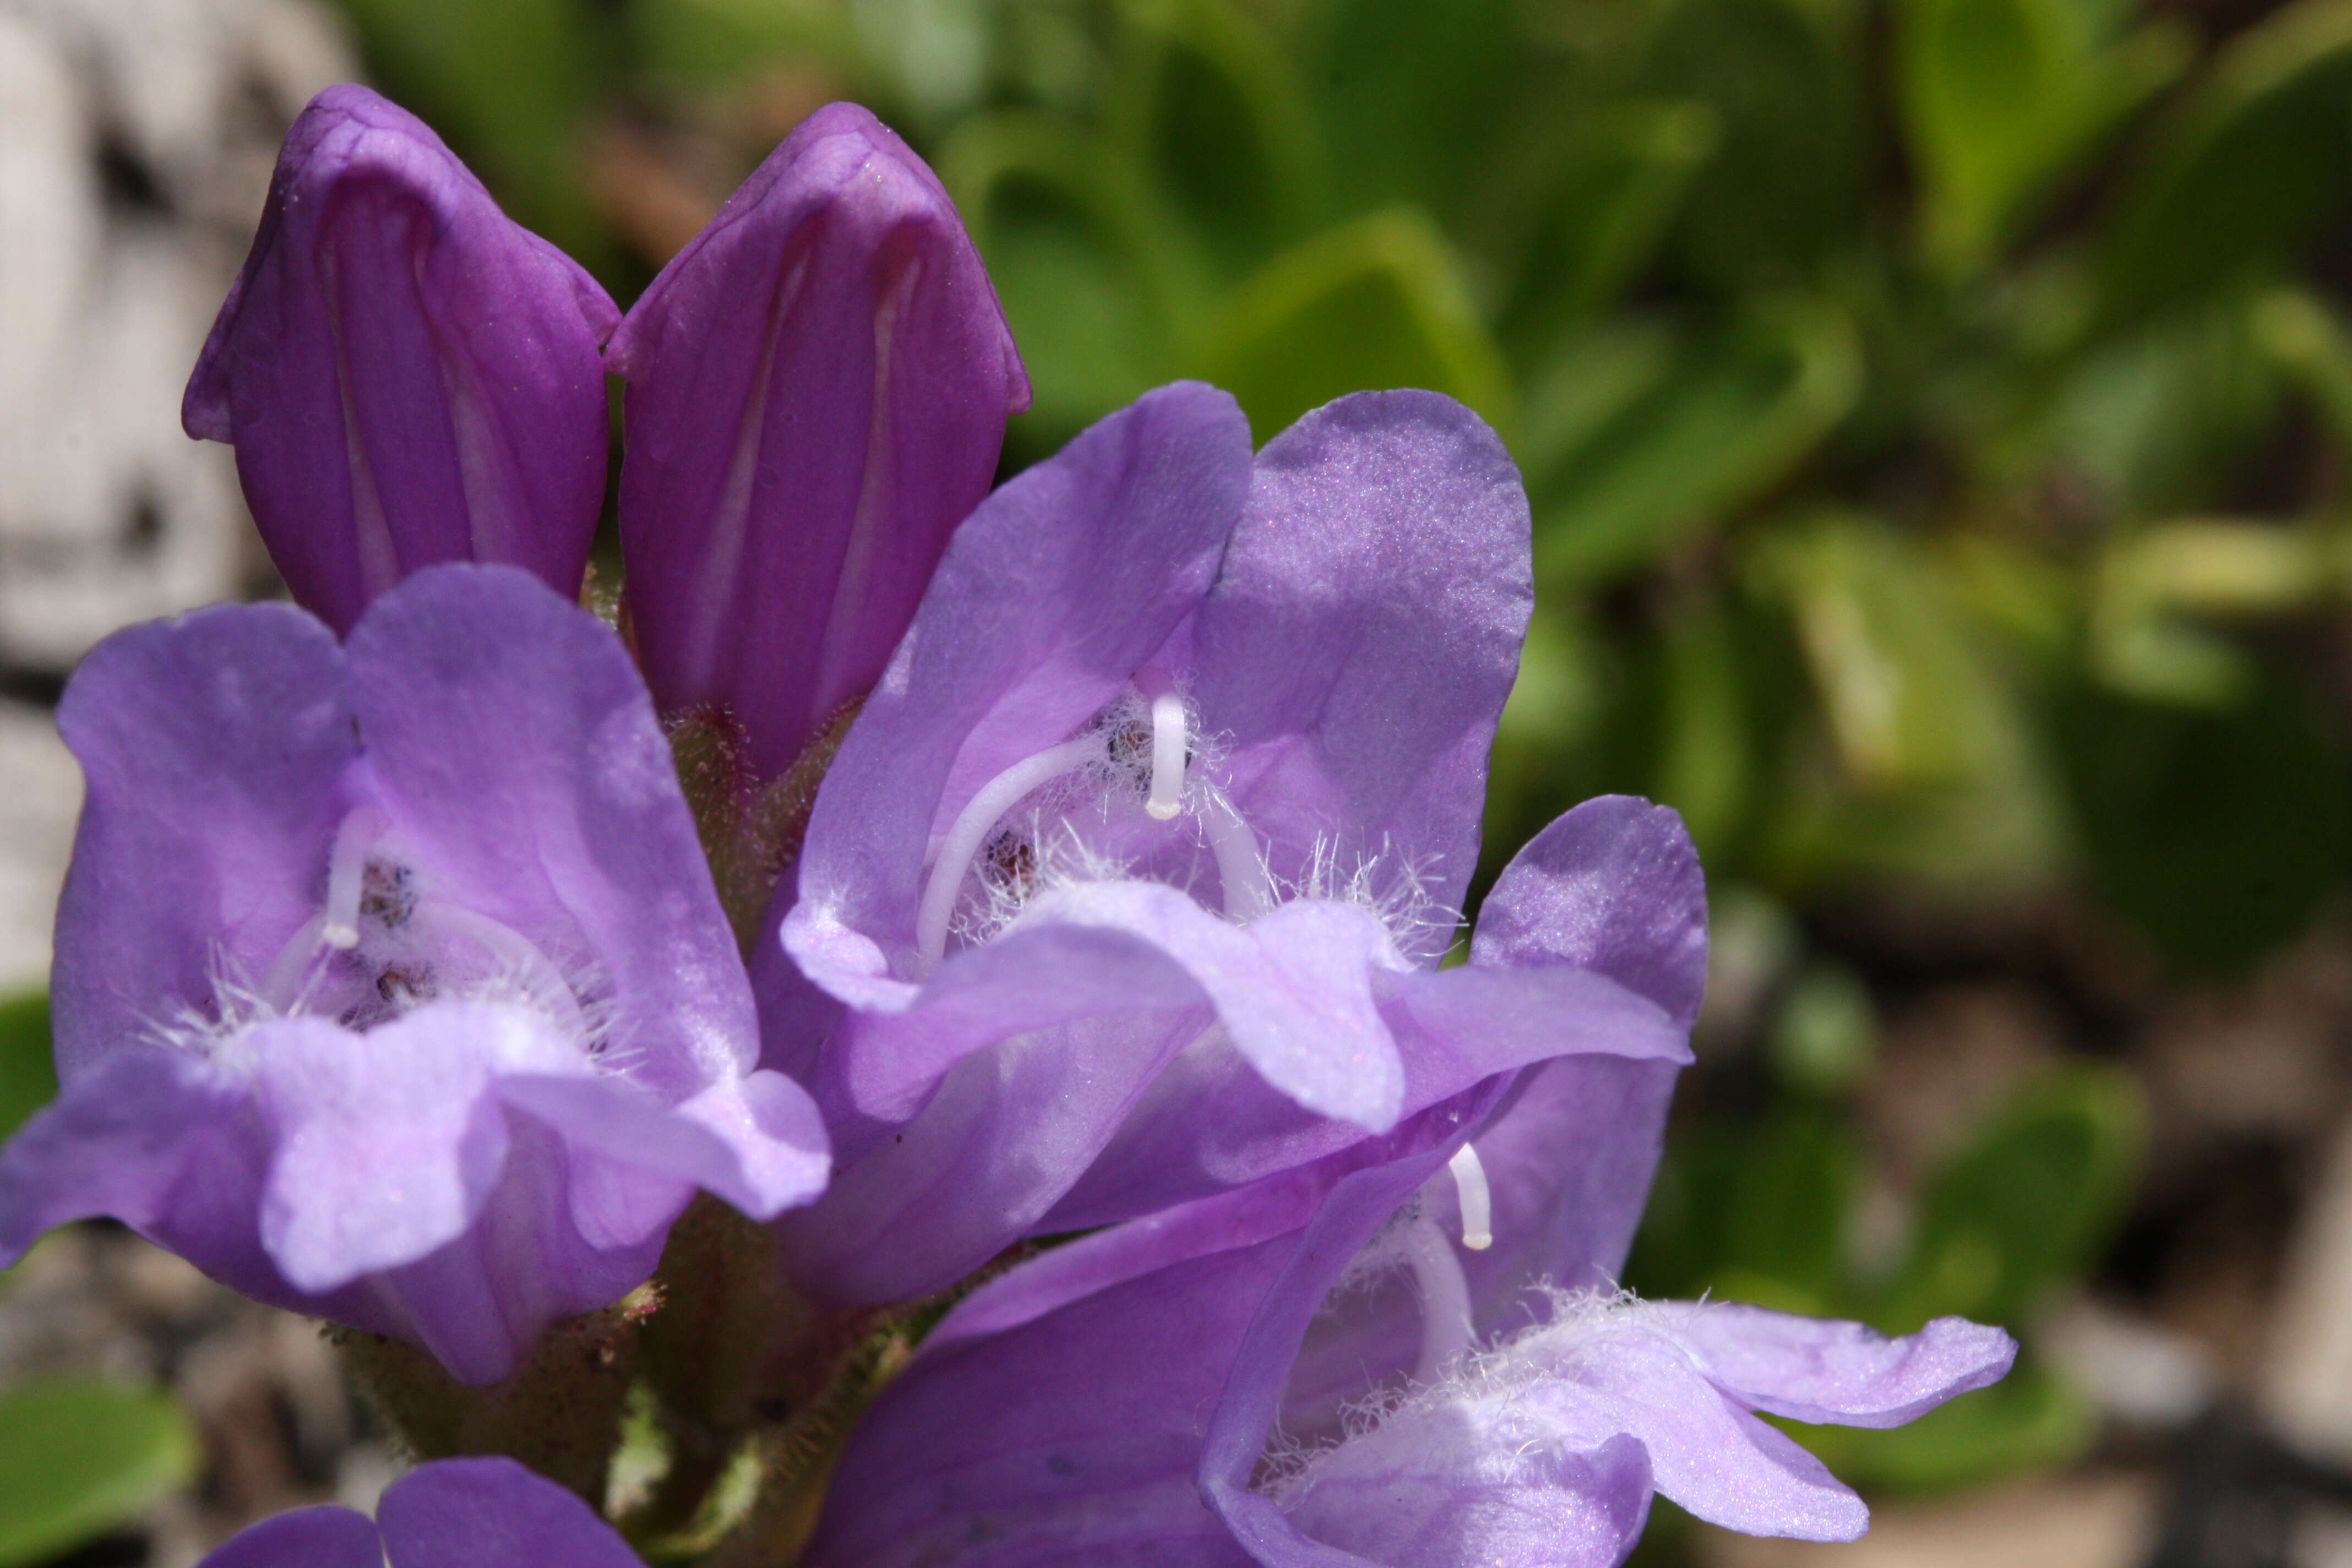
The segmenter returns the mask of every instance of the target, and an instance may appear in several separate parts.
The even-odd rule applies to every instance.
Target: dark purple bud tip
[[[247,503],[295,599],[345,633],[371,600],[421,566],[449,561],[500,562],[527,567],[567,597],[576,596],[603,496],[610,427],[599,351],[619,314],[599,285],[564,255],[508,219],[487,191],[425,123],[366,89],[344,83],[319,94],[288,134],[253,248],[217,319],[185,391],[182,420],[190,436],[232,443]]]
[[[628,382],[620,529],[642,665],[663,712],[723,709],[743,727],[754,772],[777,776],[838,709],[871,688],[907,626],[951,531],[989,490],[1009,415],[1028,405],[1029,386],[980,258],[936,175],[864,108],[835,103],[802,123],[655,281],[613,337],[608,363]]]

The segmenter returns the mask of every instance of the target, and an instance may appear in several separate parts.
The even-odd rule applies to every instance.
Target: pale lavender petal
[[[675,1102],[754,1064],[756,1028],[747,981],[709,873],[662,731],[622,643],[593,618],[510,568],[451,566],[422,575],[367,616],[349,638],[352,696],[373,785],[396,826],[417,840],[467,907],[531,936],[553,962],[591,966],[579,979],[610,993],[602,1023],[606,1053],[631,1078]]]
[[[1647,1449],[1657,1490],[1699,1519],[1748,1533],[1821,1541],[1852,1541],[1867,1529],[1868,1509],[1811,1455],[1782,1434],[1736,1405],[1706,1379],[1672,1336],[1648,1329],[1651,1319],[1638,1313],[1588,1338],[1553,1379],[1522,1394],[1541,1419],[1570,1426],[1629,1432]]]
[[[577,1060],[571,1047],[543,1020],[521,1007],[447,1002],[425,1007],[362,1035],[317,1018],[293,1017],[254,1026],[231,1043],[236,1051],[251,1056],[257,1101],[278,1136],[260,1211],[263,1242],[291,1284],[304,1291],[325,1292],[367,1273],[411,1263],[454,1241],[473,1224],[500,1174],[508,1142],[506,1124],[487,1090],[492,1068],[508,1063],[528,1072]]]
[[[392,1483],[377,1507],[390,1568],[643,1568],[641,1562],[615,1531],[573,1494],[508,1458],[448,1459],[424,1466]]]
[[[1319,1473],[1313,1486],[1284,1501],[1289,1523],[1306,1538],[1288,1550],[1262,1552],[1259,1561],[1274,1568],[1303,1568],[1342,1562],[1328,1548],[1353,1552],[1363,1563],[1413,1568],[1616,1568],[1639,1540],[1647,1519],[1652,1490],[1648,1456],[1638,1440],[1612,1436],[1588,1451],[1540,1447],[1513,1457],[1496,1434],[1465,1428],[1455,1443],[1427,1440],[1402,1464],[1383,1467],[1359,1463],[1345,1473]]]
[[[878,973],[915,978],[915,917],[929,846],[982,784],[1012,763],[1064,741],[1128,684],[1206,593],[1249,482],[1247,423],[1228,395],[1197,384],[1176,384],[1099,421],[1057,455],[1003,485],[959,529],[887,672],[866,703],[828,772],[811,819],[794,890],[780,888],[773,915],[793,908],[784,940],[812,978],[827,990]],[[862,932],[872,956],[862,968],[798,944],[802,929]]]
[[[1496,1075],[1569,1055],[1623,1058],[1663,1064],[1654,1075],[1670,1086],[1674,1067],[1687,1059],[1686,1031],[1667,1020],[1654,1004],[1589,972],[1567,968],[1509,970],[1470,967],[1440,972],[1375,970],[1373,989],[1383,1022],[1395,1041],[1404,1073],[1402,1114],[1417,1113]],[[1197,1041],[1162,1071],[1114,1140],[1044,1224],[1062,1231],[1113,1223],[1259,1178],[1329,1154],[1357,1135],[1349,1127],[1313,1114],[1269,1086],[1222,1035]],[[1560,1148],[1533,1151],[1549,1169],[1559,1167]],[[1632,1195],[1636,1213],[1649,1175],[1644,1164]],[[1617,1070],[1600,1067],[1600,1082],[1614,1082]],[[1595,1116],[1593,1132],[1608,1131],[1608,1122]],[[1573,1138],[1562,1147],[1582,1150],[1587,1142]]]
[[[68,1084],[115,1050],[150,1039],[185,1013],[209,1010],[221,973],[254,984],[317,907],[316,881],[338,816],[337,779],[357,752],[345,695],[342,652],[319,621],[287,605],[217,607],[117,633],[89,654],[68,688],[58,714],[60,731],[84,768],[87,795],[58,911],[52,1002],[58,1074]]]
[[[1696,1019],[1706,974],[1706,911],[1705,884],[1695,850],[1677,814],[1631,796],[1603,796],[1584,802],[1550,824],[1524,847],[1504,871],[1480,909],[1472,951],[1473,963],[1503,967],[1568,963],[1595,971],[1656,1002],[1685,1028]]]
[[[1958,1394],[1989,1385],[2007,1373],[2017,1353],[2017,1343],[2006,1331],[1951,1316],[1934,1320],[1915,1334],[1890,1338],[1859,1323],[1806,1318],[1739,1304],[1719,1302],[1693,1312],[1668,1303],[1653,1310],[1674,1316],[1676,1336],[1709,1379],[1727,1395],[1753,1408],[1802,1421],[1880,1428],[1904,1425]]]
[[[79,1218],[108,1215],[168,1246],[178,1245],[183,1230],[201,1234],[225,1217],[251,1237],[266,1146],[257,1128],[248,1124],[243,1086],[189,1053],[148,1046],[112,1052],[64,1084],[58,1099],[36,1115],[0,1152],[0,1267],[12,1263],[47,1228]],[[226,1187],[226,1203],[207,1202]],[[248,1259],[259,1250],[248,1238]]]
[[[1488,752],[1533,604],[1528,504],[1514,463],[1492,430],[1463,405],[1431,392],[1353,394],[1304,416],[1259,454],[1246,510],[1197,625],[1195,694],[1205,730],[1230,738],[1231,791],[1244,816],[1273,846],[1275,872],[1296,880],[1319,841],[1348,856],[1379,854],[1419,879],[1439,908],[1457,907],[1476,858]]]
[[[574,1215],[583,1236],[601,1246],[633,1246],[674,1217],[697,1185],[758,1219],[809,1201],[823,1189],[828,1166],[824,1129],[806,1094],[779,1075],[759,1071],[741,1080],[724,1079],[681,1106],[667,1108],[636,1087],[609,1077],[537,1075],[501,1078],[496,1089],[502,1101],[533,1114],[559,1132],[584,1166],[572,1184]]]
[[[383,1546],[374,1522],[347,1508],[329,1505],[295,1510],[248,1527],[204,1559],[198,1568],[383,1568]]]
[[[916,154],[863,108],[843,102],[817,111],[793,132],[642,295],[611,343],[609,365],[628,383],[620,514],[629,605],[648,680],[666,713],[708,705],[730,710],[743,727],[756,770],[778,776],[834,712],[878,679],[952,530],[989,491],[1008,416],[1028,405],[1028,384],[982,262],[941,185]]]
[[[295,598],[339,629],[348,629],[371,599],[418,568],[446,560],[499,561],[528,568],[566,596],[577,594],[604,492],[609,422],[599,346],[618,320],[614,305],[582,268],[506,218],[488,194],[424,123],[363,88],[344,84],[321,92],[294,125],[279,160],[255,245],[216,321],[186,390],[182,419],[191,436],[234,443],[247,500]]]

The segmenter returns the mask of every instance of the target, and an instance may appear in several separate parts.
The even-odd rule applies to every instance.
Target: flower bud
[[[643,667],[664,713],[718,710],[740,728],[752,773],[779,776],[833,713],[874,685],[908,624],[951,531],[990,489],[1008,415],[1028,405],[1028,384],[984,268],[938,178],[898,137],[856,105],[834,104],[799,126],[647,289],[614,336],[607,360],[628,384],[619,512],[630,615]]]
[[[423,122],[366,89],[346,83],[320,93],[296,121],[280,155],[255,244],[218,316],[185,392],[182,423],[191,436],[232,443],[247,503],[295,599],[344,633],[372,599],[424,565],[461,559],[523,565],[567,597],[577,596],[604,493],[610,424],[599,350],[619,314],[599,285],[559,250],[507,219],[487,190]]]

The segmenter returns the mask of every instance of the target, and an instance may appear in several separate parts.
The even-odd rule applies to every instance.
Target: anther
[[[362,805],[349,812],[339,826],[330,857],[328,884],[319,940],[332,948],[346,951],[357,946],[360,937],[359,921],[368,858],[386,825],[383,814],[373,806]]]
[[[1171,691],[1153,696],[1150,708],[1152,736],[1151,777],[1146,810],[1156,820],[1170,821],[1181,815],[1187,752],[1187,721],[1181,699]]]
[[[1454,1184],[1463,1226],[1462,1244],[1468,1250],[1482,1251],[1492,1246],[1491,1191],[1486,1174],[1474,1147],[1465,1142],[1447,1163]]]

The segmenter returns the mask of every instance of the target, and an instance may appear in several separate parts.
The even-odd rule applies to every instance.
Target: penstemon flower
[[[803,1067],[804,1007],[767,1006],[768,1062],[807,1074],[835,1129],[841,1168],[824,1200],[782,1226],[793,1279],[821,1300],[897,1300],[940,1289],[1020,1237],[1119,1221],[1307,1162],[1512,1067],[1572,1051],[1683,1061],[1687,1028],[1604,976],[1567,966],[1436,971],[1475,854],[1487,746],[1515,667],[1530,597],[1527,503],[1502,445],[1467,408],[1431,393],[1359,394],[1311,415],[1252,460],[1240,410],[1213,388],[1181,384],[1150,395],[998,491],[957,534],[893,666],[845,739],[819,794],[780,952],[754,952],[755,974],[793,963],[846,1012]]]
[[[878,1568],[892,1564],[1615,1564],[1633,1548],[1654,1490],[1734,1529],[1837,1540],[1861,1531],[1862,1504],[1757,1414],[1889,1426],[2003,1373],[2005,1333],[1946,1319],[1905,1340],[1734,1306],[1634,1302],[1613,1285],[1652,1174],[1705,974],[1704,882],[1673,813],[1620,797],[1579,806],[1512,861],[1451,967],[1494,735],[1532,602],[1527,498],[1496,434],[1434,393],[1361,393],[1311,413],[1257,453],[1234,400],[1196,383],[1160,388],[987,495],[1025,379],[981,264],[933,174],[864,110],[835,105],[796,131],[621,321],[584,274],[508,221],[425,128],[359,88],[323,94],[290,136],[255,251],[189,386],[190,431],[233,441],[257,517],[299,604],[225,608],[120,634],[90,656],[59,712],[90,785],[59,921],[54,995],[62,1096],[0,1154],[0,1263],[67,1218],[111,1214],[256,1297],[421,1345],[468,1387],[353,1340],[354,1362],[426,1465],[386,1492],[379,1518],[312,1509],[239,1535],[210,1568],[634,1568],[636,1553],[572,1493],[602,1502],[633,1385],[652,1418],[655,1479],[614,1517],[656,1559]],[[626,386],[619,629],[575,606],[607,455],[598,344]]]
[[[47,1226],[109,1213],[257,1298],[420,1343],[470,1383],[504,1377],[551,1321],[612,1302],[651,1273],[667,1226],[699,1184],[762,1216],[812,1197],[825,1179],[825,1134],[804,1092],[779,1073],[756,1071],[752,1001],[643,685],[610,632],[515,568],[442,565],[377,599],[341,647],[322,624],[286,605],[226,606],[119,634],[90,655],[66,693],[58,722],[87,772],[89,792],[60,910],[53,1001],[62,1096],[0,1154],[0,1257],[11,1260]]]
[[[1633,1549],[1654,1489],[1704,1519],[1754,1533],[1846,1541],[1863,1532],[1867,1510],[1806,1452],[1750,1413],[1888,1426],[2002,1375],[2016,1350],[2006,1333],[1945,1318],[1906,1339],[1735,1305],[1634,1302],[1613,1289],[1657,1152],[1671,1067],[1593,1054],[1507,1075],[1317,1165],[1097,1233],[1031,1261],[967,1298],[940,1325],[851,1438],[806,1562],[814,1568],[890,1568],[937,1562],[1008,1567],[1091,1561],[1465,1568],[1496,1563],[1608,1568]],[[1607,798],[1577,808],[1530,844],[1490,894],[1470,963],[1592,965],[1651,996],[1687,1025],[1704,970],[1696,860],[1671,812]]]

